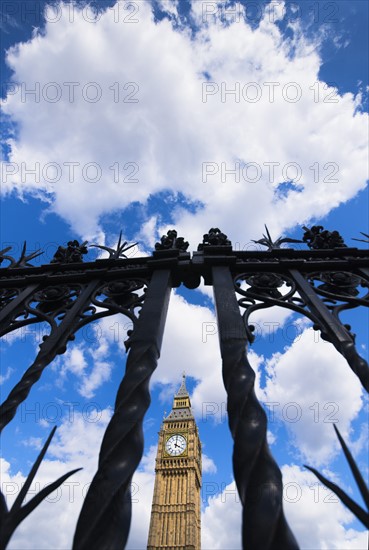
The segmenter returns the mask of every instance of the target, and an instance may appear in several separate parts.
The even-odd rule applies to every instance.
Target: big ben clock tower
[[[156,474],[147,550],[200,550],[201,545],[200,506],[201,471],[201,446],[196,423],[192,413],[190,400],[185,381],[184,374],[181,387],[175,396],[171,413],[164,419],[159,435],[159,439],[155,470]]]

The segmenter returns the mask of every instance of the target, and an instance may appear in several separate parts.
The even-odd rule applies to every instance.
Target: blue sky
[[[36,266],[51,260],[57,246],[73,238],[112,246],[122,229],[126,241],[138,243],[131,255],[148,254],[163,233],[175,226],[194,251],[209,227],[219,226],[239,249],[253,248],[252,239],[260,238],[266,222],[273,236],[301,237],[303,224],[317,223],[340,231],[349,246],[361,231],[369,234],[367,173],[368,97],[368,6],[366,2],[244,2],[240,4],[179,0],[104,2],[66,4],[26,1],[1,3],[3,125],[1,207],[1,247],[12,245],[16,256],[26,238],[29,250],[43,249],[44,255],[34,260]],[[331,424],[337,421],[364,474],[368,475],[366,433],[369,405],[348,365],[303,320],[273,308],[254,317],[258,335],[249,355],[257,374],[257,394],[268,412],[271,449],[285,477],[284,510],[303,549],[365,549],[368,541],[361,525],[302,467],[305,463],[318,467],[359,499],[339,450]],[[68,548],[86,487],[95,470],[99,444],[113,405],[116,389],[124,371],[126,320],[112,317],[83,332],[65,354],[46,370],[38,386],[4,432],[2,447],[3,489],[10,502],[54,423],[60,426],[39,476],[40,487],[71,469],[84,466],[65,487],[19,528],[9,548]],[[134,481],[133,524],[128,548],[145,549],[153,486],[155,447],[164,411],[168,411],[185,369],[204,451],[202,542],[204,550],[240,548],[240,508],[233,481],[231,463],[232,442],[228,431],[211,288],[201,286],[197,291],[176,290],[172,296],[161,360],[152,382],[153,401],[145,420],[145,455]],[[43,327],[7,337],[1,352],[1,392],[4,399],[34,357]],[[353,326],[360,352],[367,358],[367,311],[345,317]],[[56,536],[50,517],[59,516],[61,528]]]

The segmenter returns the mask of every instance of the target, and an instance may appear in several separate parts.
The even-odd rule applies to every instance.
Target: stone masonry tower
[[[182,384],[174,399],[172,410],[164,420],[159,435],[159,439],[155,470],[156,474],[148,542],[148,550],[168,549],[173,550],[200,550],[201,544],[201,517],[200,500],[201,478],[201,444],[199,438],[197,426],[191,410],[190,398],[186,387],[185,374],[183,374]]]

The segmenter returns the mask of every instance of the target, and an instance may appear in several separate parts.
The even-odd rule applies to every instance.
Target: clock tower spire
[[[174,397],[172,409],[164,419],[160,430],[155,470],[156,474],[147,550],[160,550],[165,548],[169,550],[200,550],[201,545],[200,514],[201,464],[201,444],[199,439],[198,430],[191,408],[190,398],[186,386],[186,377],[184,372],[181,385]]]

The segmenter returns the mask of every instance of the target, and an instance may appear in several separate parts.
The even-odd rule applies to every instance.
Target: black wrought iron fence
[[[131,517],[130,489],[132,477],[140,462],[144,447],[142,423],[150,403],[149,382],[158,362],[171,289],[183,284],[190,289],[198,288],[201,280],[213,287],[217,317],[224,383],[228,398],[227,406],[230,430],[234,439],[233,466],[236,483],[243,507],[243,547],[252,550],[297,549],[298,545],[285,519],[282,504],[282,475],[266,443],[267,418],[254,392],[255,374],[248,361],[247,350],[255,337],[248,317],[256,310],[277,306],[289,309],[309,318],[315,329],[341,353],[365,389],[369,392],[369,367],[357,351],[351,327],[341,321],[340,314],[345,310],[369,305],[369,251],[347,247],[337,231],[330,232],[316,226],[305,230],[302,241],[286,238],[273,241],[268,231],[257,243],[266,247],[265,251],[234,251],[228,237],[217,228],[212,228],[192,256],[187,252],[188,243],[173,230],[161,239],[150,257],[128,258],[125,254],[130,247],[119,239],[116,249],[99,246],[110,254],[108,259],[87,262],[82,259],[88,252],[87,242],[70,241],[66,247],[59,247],[51,263],[35,268],[30,262],[41,253],[27,255],[25,245],[18,261],[9,254],[9,247],[0,252],[0,336],[28,325],[44,322],[49,328],[36,357],[1,406],[0,430],[5,428],[49,364],[59,355],[63,354],[80,329],[95,320],[120,313],[133,322],[126,344],[128,354],[125,374],[118,389],[113,415],[108,425],[101,445],[98,468],[85,499],[76,527],[73,550],[116,550],[125,546],[129,532]],[[10,510],[1,494],[1,548],[5,548],[18,525],[45,498],[77,470],[68,473],[44,489],[26,504],[22,505],[54,433],[54,428]],[[316,471],[310,468],[368,528],[369,492],[350,452],[336,429],[342,447],[367,508],[363,509],[339,488]],[[308,249],[281,248],[283,243],[306,242]]]

